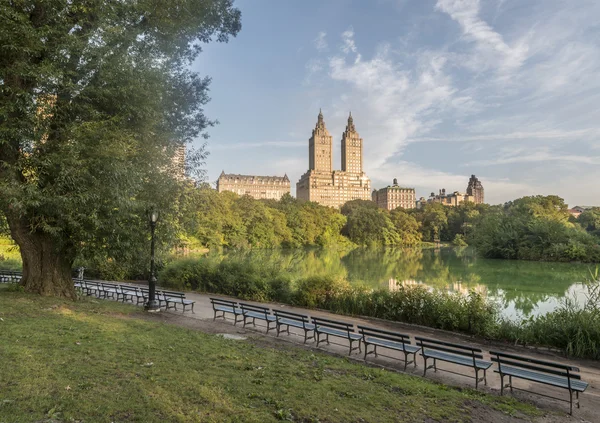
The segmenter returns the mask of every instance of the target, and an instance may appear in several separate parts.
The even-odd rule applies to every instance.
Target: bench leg
[[[278,338],[280,334],[280,330],[281,326],[282,325],[278,324],[276,326],[276,335]]]
[[[475,375],[476,383],[476,390],[478,389],[478,385],[479,379],[478,374],[478,370],[476,367],[475,369],[476,377]]]
[[[424,369],[423,376],[427,375],[426,374],[426,371],[428,367],[427,366],[427,357],[424,356],[423,358],[424,360]]]
[[[484,385],[487,386],[487,374],[486,376],[487,369],[484,369]]]
[[[437,372],[436,362],[436,358],[434,358],[434,365],[433,363],[434,372]]]
[[[504,384],[503,380],[504,376],[501,372],[500,374],[501,380],[501,397],[503,394],[504,388]]]
[[[573,409],[573,399],[572,390],[569,390],[570,400],[570,410],[569,414],[572,415]]]
[[[365,344],[364,358],[365,362],[368,354],[368,344],[365,343]]]
[[[510,392],[513,393],[512,379],[512,375],[509,375],[509,382]]]
[[[577,391],[576,393],[577,405],[578,410],[580,407],[579,395],[579,391]]]
[[[329,338],[329,334],[326,334],[326,341],[327,345],[330,345]]]

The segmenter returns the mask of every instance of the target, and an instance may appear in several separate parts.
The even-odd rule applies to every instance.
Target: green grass
[[[7,270],[12,271],[21,270],[22,266],[22,261],[19,249],[18,248],[11,239],[0,235],[0,270]]]
[[[250,341],[232,341],[197,331],[138,319],[139,308],[111,302],[85,299],[76,303],[26,294],[4,286],[0,290],[0,422],[265,422],[282,420],[308,422],[469,421],[474,406],[493,409],[513,415],[534,416],[539,413],[535,408],[506,397],[491,396],[470,390],[458,390],[417,377],[373,368],[347,360],[290,346],[276,349]]]

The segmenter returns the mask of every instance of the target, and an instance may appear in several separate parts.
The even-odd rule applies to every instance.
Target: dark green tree
[[[201,45],[212,40],[225,41],[240,30],[240,12],[232,6],[232,0],[115,1],[99,0],[16,0],[2,2],[0,8],[0,209],[6,217],[11,235],[20,248],[23,262],[23,285],[28,291],[74,298],[75,294],[70,272],[74,260],[81,254],[100,254],[108,257],[127,257],[147,240],[144,211],[150,204],[163,209],[163,224],[172,221],[180,191],[171,160],[176,149],[200,135],[211,123],[203,113],[209,81],[188,70],[188,66],[201,51]]]

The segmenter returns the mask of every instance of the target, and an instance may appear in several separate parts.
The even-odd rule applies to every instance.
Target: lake
[[[553,310],[566,298],[575,299],[581,303],[585,300],[587,292],[584,283],[596,266],[588,264],[517,261],[478,258],[472,248],[409,249],[385,248],[375,249],[358,248],[348,251],[340,251],[328,249],[274,250],[250,250],[242,252],[226,252],[226,256],[243,255],[264,262],[274,262],[296,275],[330,274],[345,278],[354,284],[361,284],[375,288],[395,289],[399,286],[421,284],[433,288],[467,293],[471,288],[498,302],[504,316],[512,318],[543,314]]]

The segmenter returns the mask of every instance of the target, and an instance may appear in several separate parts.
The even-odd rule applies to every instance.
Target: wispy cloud
[[[342,50],[346,53],[352,52],[356,54],[357,48],[354,41],[354,31],[353,27],[349,27],[347,30],[342,33],[342,37],[343,43]]]
[[[446,13],[461,26],[464,36],[468,39],[473,41],[477,44],[479,52],[481,56],[485,57],[490,65],[495,64],[504,69],[512,69],[520,67],[527,57],[528,47],[524,39],[511,47],[505,42],[503,36],[497,32],[486,22],[479,16],[480,8],[480,0],[438,0],[435,9]],[[479,66],[482,60],[477,60]],[[472,56],[472,60],[479,58]]]
[[[321,54],[318,67],[311,63],[308,73],[330,92],[339,94],[331,100],[331,109],[343,111],[352,110],[357,128],[365,140],[365,169],[376,183],[387,184],[394,177],[405,178],[425,190],[443,187],[464,190],[465,174],[476,168],[484,180],[489,198],[507,200],[516,196],[551,192],[566,187],[575,166],[586,170],[587,174],[599,177],[600,123],[597,116],[600,99],[600,53],[596,41],[600,35],[597,19],[600,14],[600,2],[593,0],[566,2],[559,0],[534,0],[524,3],[508,0],[498,3],[481,0],[437,0],[429,13],[439,19],[447,18],[450,29],[454,26],[459,32],[439,32],[440,44],[422,43],[419,29],[411,30],[409,37],[381,42],[371,52],[355,41],[368,36],[350,27],[337,36],[342,40],[337,51],[329,52],[326,61]],[[447,159],[436,156],[434,151],[426,157],[414,157],[415,163],[408,164],[405,158],[408,144],[428,142],[466,144],[454,149]],[[570,196],[588,196],[581,183],[567,190]],[[528,163],[528,174],[512,172],[518,163]],[[455,162],[454,168],[441,170],[428,162],[432,160],[442,166]],[[452,148],[446,147],[440,150],[448,153]],[[559,184],[554,181],[558,176],[562,178]]]
[[[419,137],[409,140],[412,142],[461,142],[484,141],[515,140],[566,140],[571,139],[596,137],[600,136],[600,128],[588,128],[576,130],[553,130],[525,132],[516,132],[492,134],[485,134],[442,137]]]
[[[327,35],[325,31],[321,31],[314,40],[314,45],[317,51],[319,52],[323,52],[327,50],[328,46],[326,38]]]
[[[295,148],[306,147],[306,141],[269,141],[265,142],[258,142],[238,143],[216,144],[213,146],[209,145],[209,150],[213,151],[234,150],[247,149],[268,148],[272,147],[285,148]]]

